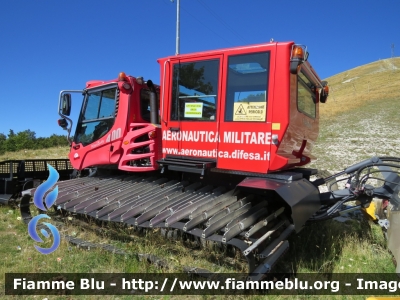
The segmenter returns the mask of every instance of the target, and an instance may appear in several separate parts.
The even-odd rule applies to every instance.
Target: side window
[[[173,70],[174,70],[172,86],[172,100],[170,118],[172,120],[199,121],[215,121],[216,115],[218,96],[219,58],[212,60],[175,64]]]
[[[266,120],[268,82],[269,64],[269,52],[262,52],[242,55],[230,56],[228,60],[228,70],[225,116],[225,121],[240,121],[265,122]]]
[[[297,102],[298,110],[303,113],[312,118],[316,118],[316,103],[315,94],[313,91],[313,85],[309,79],[301,72],[300,72],[298,76],[297,97]]]
[[[87,101],[86,108],[84,114],[83,120],[86,120],[97,119],[98,117],[99,106],[101,97],[101,92],[97,92],[95,93],[89,94]]]
[[[95,92],[88,94],[86,105],[83,117],[83,121],[86,121],[98,119],[114,117],[115,109],[116,88]]]

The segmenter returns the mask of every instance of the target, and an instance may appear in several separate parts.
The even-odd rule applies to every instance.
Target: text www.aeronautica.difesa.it
[[[267,132],[223,132],[222,136],[218,132],[208,131],[188,131],[174,132],[168,131],[163,133],[162,139],[165,141],[173,141],[210,143],[221,142],[225,144],[239,144],[262,145],[271,145],[271,133]],[[249,160],[266,161],[270,159],[270,153],[266,151],[260,152],[249,152],[244,150],[238,149],[230,151],[224,151],[216,149],[194,149],[184,148],[180,149],[171,147],[163,147],[162,152],[166,154],[178,155],[195,156],[211,158],[217,158],[240,159]]]
[[[243,150],[223,151],[219,151],[216,149],[211,150],[195,149],[185,149],[167,148],[163,148],[162,152],[166,154],[178,155],[197,156],[205,157],[210,158],[226,158],[235,159],[254,160],[265,161],[270,159],[270,153],[266,151],[262,153],[247,152]]]

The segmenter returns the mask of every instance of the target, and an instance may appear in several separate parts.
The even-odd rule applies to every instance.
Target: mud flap
[[[388,247],[389,249],[392,253],[397,263],[396,270],[397,275],[400,277],[400,211],[390,211],[389,216],[389,225],[390,223],[388,230]]]
[[[236,187],[254,189],[275,191],[278,196],[290,206],[291,210],[291,214],[296,232],[300,232],[308,219],[316,212],[320,209],[321,205],[319,191],[312,183],[305,179],[295,180],[281,180],[269,178],[247,177],[242,181]]]

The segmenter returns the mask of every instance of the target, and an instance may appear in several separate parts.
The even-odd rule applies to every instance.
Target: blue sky
[[[117,1],[107,0],[2,0],[0,6],[0,133],[8,134],[10,128],[17,132],[29,129],[35,132],[37,137],[47,137],[53,134],[66,134],[57,124],[57,106],[60,91],[68,89],[78,90],[84,88],[86,81],[98,79],[105,80],[113,79],[122,71],[134,76],[141,76],[159,84],[159,66],[156,59],[175,54],[176,47],[176,0],[123,0]],[[310,53],[309,60],[323,79],[336,74],[377,60],[391,57],[391,45],[394,44],[394,56],[400,56],[400,0],[371,1],[341,0],[316,1],[266,0],[180,0],[180,53],[186,53],[267,42],[272,38],[276,41],[293,41],[307,46]],[[78,110],[81,103],[81,98],[73,94],[73,113]]]

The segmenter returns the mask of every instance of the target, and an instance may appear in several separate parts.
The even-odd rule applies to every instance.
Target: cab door
[[[230,170],[263,173],[268,172],[272,139],[271,132],[271,118],[272,112],[268,105],[268,101],[273,95],[273,79],[270,74],[274,74],[274,66],[270,63],[273,59],[273,45],[269,47],[257,48],[242,52],[231,52],[226,55],[224,63],[223,91],[219,119],[219,129],[220,142],[218,146],[218,155],[217,168]]]
[[[181,158],[198,158],[206,160],[215,160],[216,158],[218,139],[218,129],[217,116],[219,112],[220,90],[220,82],[222,63],[222,55],[206,55],[186,58],[172,59],[170,64],[172,77],[169,81],[169,94],[170,98],[168,110],[168,121],[166,130],[163,130],[163,154],[169,156],[173,156]]]
[[[112,142],[117,139],[121,132],[115,121],[115,114],[116,100],[119,94],[117,84],[115,83],[88,90],[86,91],[85,99],[77,127],[69,157],[74,168],[79,169],[94,165],[106,165],[110,164],[110,147]]]

